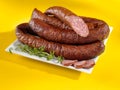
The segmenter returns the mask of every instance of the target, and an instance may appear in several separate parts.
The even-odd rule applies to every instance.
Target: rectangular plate
[[[15,49],[17,46],[15,45],[19,44],[23,44],[21,43],[17,40],[15,40],[12,44],[5,49],[5,51],[9,52],[9,49],[12,48],[12,53],[20,55],[25,57],[30,58],[34,60],[36,60],[44,62],[55,65],[67,68],[71,69],[82,72],[89,73],[89,74],[92,73],[93,67],[89,69],[84,69],[80,68],[82,69],[77,69],[72,66],[64,66],[60,63],[56,62],[58,61],[54,59],[49,61],[44,57],[41,57],[41,58],[37,56],[28,54],[29,53],[22,52]],[[96,63],[99,57],[99,56],[95,58],[94,59],[95,63]],[[112,32],[113,28],[114,27],[110,27],[110,34]],[[108,39],[107,38],[104,42],[106,45],[106,43]]]

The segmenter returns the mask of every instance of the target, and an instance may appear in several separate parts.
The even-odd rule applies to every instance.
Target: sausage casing
[[[43,46],[45,47],[45,51],[49,53],[50,51],[54,51],[55,55],[58,56],[62,56],[66,59],[73,60],[85,60],[93,58],[99,55],[103,52],[105,47],[103,43],[104,42],[99,41],[94,43],[83,45],[72,45],[62,44],[54,42],[48,41],[40,37],[32,35],[30,32],[29,34],[30,28],[28,24],[29,23],[23,23],[25,24],[21,24],[17,26],[16,31],[16,35],[19,41],[32,47],[36,47],[37,48]]]

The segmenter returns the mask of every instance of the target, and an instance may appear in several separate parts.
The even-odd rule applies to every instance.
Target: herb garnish
[[[12,52],[13,48],[9,48],[9,51],[12,55]]]
[[[16,48],[16,50],[20,51],[25,52],[31,55],[35,55],[39,57],[43,57],[47,58],[47,60],[57,59],[59,64],[61,61],[62,63],[63,57],[61,56],[55,57],[54,52],[55,51],[51,51],[50,53],[45,52],[45,48],[46,47],[42,46],[38,48],[33,48],[27,45],[23,44],[18,44]]]
[[[62,62],[64,58],[62,56],[58,56],[57,58],[58,62],[62,63],[60,62]]]

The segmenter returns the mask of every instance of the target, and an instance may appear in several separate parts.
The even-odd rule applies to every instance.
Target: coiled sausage
[[[62,56],[66,59],[73,60],[85,60],[93,58],[99,55],[103,52],[105,47],[103,43],[104,42],[99,41],[94,43],[83,45],[73,45],[61,44],[53,42],[48,41],[44,39],[43,39],[40,37],[33,35],[30,33],[28,32],[30,32],[30,28],[28,24],[29,23],[24,23],[19,25],[18,25],[16,29],[16,35],[19,41],[32,47],[36,47],[37,48],[43,46],[45,47],[45,51],[49,53],[50,51],[54,51],[55,55],[58,56]]]
[[[98,28],[94,29],[91,29],[88,36],[86,37],[82,37],[77,34],[72,30],[64,30],[57,28],[54,27],[50,25],[45,23],[45,22],[41,20],[36,18],[32,18],[29,23],[30,26],[32,30],[36,33],[41,37],[47,40],[56,42],[60,43],[71,44],[85,44],[94,42],[99,41],[101,41],[105,39],[105,37],[106,39],[109,33],[109,28],[106,24],[102,24],[96,27]]]

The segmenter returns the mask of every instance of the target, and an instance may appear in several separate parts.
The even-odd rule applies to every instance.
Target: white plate
[[[15,41],[9,46],[4,50],[8,52],[9,52],[9,49],[12,48],[12,53],[20,55],[26,57],[31,58],[31,59],[40,61],[44,62],[55,65],[67,68],[71,69],[82,72],[89,73],[89,74],[92,73],[93,67],[89,69],[77,69],[72,66],[64,66],[61,64],[57,62],[58,61],[54,59],[49,61],[44,57],[41,57],[41,58],[37,56],[28,54],[29,53],[22,52],[15,49],[17,46],[15,45],[19,44],[23,44],[21,43],[17,40]],[[99,56],[95,58],[94,57],[95,64],[99,58]],[[110,34],[112,32],[113,28],[114,27],[110,27]],[[106,45],[106,43],[108,39],[107,38],[104,42]]]

